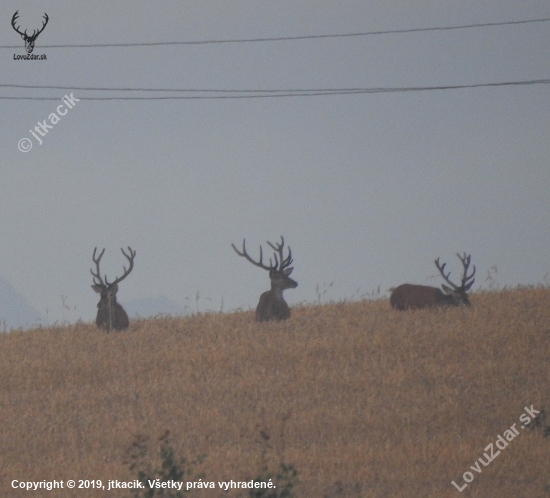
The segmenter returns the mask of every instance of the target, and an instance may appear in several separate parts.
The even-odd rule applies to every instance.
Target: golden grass
[[[543,429],[525,430],[483,470],[461,494],[450,483],[464,484],[462,476],[484,452],[484,448],[517,421],[526,406],[550,409],[550,289],[521,289],[472,295],[472,308],[398,312],[390,309],[388,301],[331,304],[295,308],[291,320],[281,324],[256,324],[252,312],[201,315],[182,319],[135,320],[127,332],[106,334],[91,324],[0,334],[0,496],[21,496],[26,492],[11,490],[11,479],[25,481],[82,479],[129,480],[136,478],[123,463],[123,455],[137,433],[155,438],[168,428],[178,453],[192,458],[203,453],[208,457],[201,468],[207,481],[246,480],[257,475],[260,451],[258,436],[260,428],[271,435],[273,461],[282,453],[285,461],[298,468],[300,483],[295,489],[295,496],[307,498],[342,497],[494,497],[549,496],[550,437],[543,437]],[[104,497],[103,491],[34,491],[33,496]],[[216,490],[196,490],[197,497],[236,496]],[[280,434],[282,416],[291,412],[283,439]],[[129,496],[112,491],[108,496]]]

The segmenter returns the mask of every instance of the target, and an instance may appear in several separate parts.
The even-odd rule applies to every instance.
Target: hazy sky
[[[48,45],[173,42],[337,34],[517,21],[550,17],[549,1],[271,1],[66,2],[6,0],[0,8],[0,84],[60,86],[60,90],[0,87],[0,96],[50,97],[55,100],[1,100],[0,273],[50,321],[64,318],[93,320],[98,298],[90,287],[93,247],[106,248],[101,270],[113,279],[125,262],[119,248],[129,246],[137,251],[134,272],[120,285],[119,302],[164,295],[182,306],[200,292],[199,309],[222,309],[255,308],[260,294],[269,288],[268,273],[239,258],[230,247],[246,238],[250,253],[257,257],[259,244],[283,235],[293,251],[297,289],[284,292],[289,304],[316,300],[316,285],[327,291],[324,299],[355,299],[378,288],[384,291],[403,282],[436,284],[434,259],[441,256],[457,279],[462,268],[454,253],[467,251],[478,268],[475,288],[484,284],[489,269],[496,264],[500,285],[540,283],[550,270],[550,84],[411,92],[244,99],[83,101],[83,97],[151,97],[177,94],[78,90],[74,87],[246,90],[421,87],[550,79],[550,22],[382,35],[239,43],[119,47],[57,48]],[[47,61],[16,61],[13,54],[25,54],[22,38],[11,28],[11,18],[18,9],[21,28],[38,29],[45,11],[50,21],[36,41],[34,54],[47,54]],[[71,91],[80,101],[38,143],[28,131],[48,117]],[[33,150],[20,153],[17,141],[30,138]],[[64,315],[61,295],[72,312]]]

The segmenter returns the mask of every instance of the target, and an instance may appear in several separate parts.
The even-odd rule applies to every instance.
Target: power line
[[[366,88],[362,87],[340,88],[310,88],[306,89],[302,88],[270,89],[211,89],[145,88],[97,87],[62,86],[52,85],[0,84],[0,88],[48,89],[64,90],[101,91],[147,92],[179,92],[224,93],[295,93],[299,94],[303,93],[320,92],[332,93],[336,92],[343,93],[377,93],[383,91],[400,91],[448,89],[467,88],[482,86],[500,86],[534,84],[547,84],[550,80],[546,79],[540,79],[538,80],[533,80],[463,85],[437,86],[421,87],[380,87]]]
[[[280,37],[271,37],[240,39],[203,40],[193,41],[156,42],[146,43],[125,43],[103,44],[72,44],[50,45],[41,45],[40,48],[91,48],[114,47],[141,47],[150,46],[183,45],[218,44],[239,43],[262,42],[290,41],[329,38],[337,38],[410,33],[436,31],[466,29],[496,26],[513,25],[544,22],[550,21],[550,18],[543,18],[526,20],[471,24],[467,25],[435,27],[404,29],[376,31],[336,34],[311,35]],[[20,48],[20,45],[11,45],[7,46],[0,46],[0,49],[5,49]]]
[[[215,89],[186,89],[144,88],[134,88],[96,87],[86,87],[38,85],[4,84],[0,84],[0,88],[14,88],[37,89],[58,89],[66,91],[66,89],[88,91],[119,91],[152,92],[188,92],[221,93],[275,93],[288,92],[292,93],[311,92],[325,92],[344,91],[348,92],[366,90],[363,88],[328,88],[306,89]]]
[[[202,90],[198,89],[188,90],[142,89],[117,89],[97,88],[94,90],[153,91],[194,92],[203,92],[246,93],[242,95],[197,95],[175,96],[135,97],[84,97],[78,96],[79,100],[101,101],[114,100],[195,100],[228,99],[272,98],[291,97],[301,97],[356,94],[385,93],[397,93],[442,90],[452,90],[474,88],[550,84],[550,79],[518,81],[439,86],[409,87],[349,88],[319,89],[271,90]],[[14,97],[0,96],[0,100],[51,100],[58,101],[60,97]],[[19,87],[40,89],[41,88],[55,88],[67,91],[71,89],[75,90],[79,87],[28,86],[22,85],[7,85],[1,84],[0,87]],[[90,91],[92,88],[80,87],[80,90]]]

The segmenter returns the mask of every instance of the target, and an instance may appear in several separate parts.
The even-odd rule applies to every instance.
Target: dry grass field
[[[155,440],[168,429],[177,453],[192,459],[201,454],[207,455],[199,470],[205,481],[249,480],[258,474],[261,460],[260,430],[270,435],[267,458],[274,469],[280,460],[295,466],[300,481],[291,492],[299,498],[374,497],[550,497],[550,436],[546,436],[550,418],[539,417],[539,427],[522,429],[519,420],[526,406],[550,411],[550,288],[521,289],[472,294],[472,308],[397,312],[385,300],[297,307],[289,321],[278,324],[256,324],[252,312],[201,315],[180,319],[135,320],[127,332],[107,334],[91,324],[0,334],[0,496],[73,497],[129,496],[129,492],[88,490],[28,491],[11,489],[11,481],[102,479],[133,480],[136,476],[123,461],[136,433]],[[520,432],[480,474],[470,469],[486,448],[515,423]],[[195,490],[190,496],[238,496],[238,492]],[[464,486],[463,473],[472,471],[473,481],[460,493],[450,482]]]

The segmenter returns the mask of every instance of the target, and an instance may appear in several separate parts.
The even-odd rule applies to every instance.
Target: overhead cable
[[[550,18],[535,19],[512,21],[481,23],[453,26],[448,26],[402,29],[371,31],[363,32],[332,34],[310,35],[275,37],[265,37],[234,39],[202,40],[188,41],[154,42],[118,43],[92,44],[70,44],[40,45],[41,48],[92,48],[115,47],[135,47],[158,46],[181,45],[221,44],[236,43],[271,42],[305,40],[329,38],[360,37],[365,36],[398,34],[437,31],[467,29],[476,28],[524,24],[546,22],[550,21]],[[19,48],[21,45],[0,45],[0,49],[8,49]]]
[[[475,88],[550,84],[550,79],[532,80],[452,85],[430,86],[396,87],[349,88],[315,89],[265,90],[227,90],[205,89],[178,90],[158,89],[125,89],[59,86],[17,85],[0,84],[0,87],[13,87],[38,89],[49,88],[63,89],[65,91],[75,90],[86,91],[153,91],[172,92],[201,92],[206,93],[219,92],[228,93],[228,95],[188,95],[166,96],[136,97],[89,97],[78,95],[79,100],[99,101],[104,100],[195,100],[228,99],[272,98],[291,97],[303,97],[337,95],[384,93],[395,93],[443,90],[451,90]],[[12,96],[0,96],[0,100],[60,100],[56,97]]]

